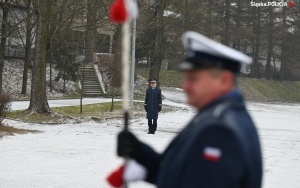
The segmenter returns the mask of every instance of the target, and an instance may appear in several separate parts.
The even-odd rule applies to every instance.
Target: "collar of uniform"
[[[235,89],[229,93],[225,95],[220,97],[219,99],[223,100],[222,99],[230,98],[231,96],[235,97],[233,96],[242,96],[241,91],[239,89]]]
[[[212,109],[219,105],[219,104],[224,103],[236,103],[240,104],[245,102],[244,101],[241,91],[238,89],[234,89],[234,90],[227,94],[222,96],[205,107],[203,109],[199,110],[199,114],[200,113],[209,109]]]

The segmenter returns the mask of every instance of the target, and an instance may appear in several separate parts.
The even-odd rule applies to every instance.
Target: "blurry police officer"
[[[155,132],[157,128],[157,124],[158,114],[162,109],[162,100],[161,89],[156,88],[157,84],[156,80],[154,79],[153,78],[150,82],[150,87],[146,90],[146,94],[144,106],[146,113],[147,111],[148,127],[148,134],[155,134]]]
[[[184,46],[187,51],[186,53],[185,62],[181,64],[181,69],[184,74],[184,80],[183,87],[187,95],[188,103],[198,109],[198,113],[182,131],[176,137],[162,154],[155,152],[152,148],[138,140],[130,131],[124,131],[119,134],[118,141],[118,156],[129,157],[135,160],[147,170],[147,174],[144,180],[154,184],[159,188],[260,188],[262,179],[262,161],[261,150],[258,135],[255,127],[246,109],[241,92],[237,89],[236,82],[236,77],[240,71],[241,65],[250,64],[252,59],[236,50],[215,42],[195,32],[188,32],[183,35]]]

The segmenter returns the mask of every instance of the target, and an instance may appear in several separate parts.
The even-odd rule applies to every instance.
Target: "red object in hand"
[[[123,176],[125,168],[125,165],[122,165],[121,167],[110,175],[108,176],[107,180],[111,186],[115,187],[116,188],[120,188],[124,185],[124,181]]]
[[[126,9],[125,0],[118,0],[112,4],[110,11],[110,17],[112,21],[118,23],[122,23],[126,21],[128,17],[128,11]]]

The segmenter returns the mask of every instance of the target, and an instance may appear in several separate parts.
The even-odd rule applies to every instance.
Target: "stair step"
[[[98,88],[100,89],[100,86],[98,85],[90,85],[88,86],[83,86],[83,88],[87,88],[91,89]]]
[[[103,94],[103,92],[99,91],[92,91],[88,92],[84,92],[84,94]]]
[[[99,87],[101,86],[97,83],[84,83],[83,85],[84,87],[89,86],[99,86]]]
[[[100,89],[100,85],[97,83],[85,83],[84,82],[83,87],[99,87]]]
[[[84,78],[93,78],[97,79],[97,78],[94,74],[93,76],[91,75],[84,75]]]
[[[98,86],[95,86],[91,87],[83,87],[84,90],[100,90],[102,89]]]
[[[85,80],[97,80],[98,82],[98,78],[96,77],[84,77]]]
[[[92,88],[90,89],[96,88],[100,88],[100,86],[98,85],[89,85],[87,86],[83,86],[83,88]]]
[[[85,79],[84,81],[85,83],[88,82],[99,83],[97,79]]]
[[[95,84],[99,85],[99,82],[95,80],[93,81],[89,80],[91,81],[85,81],[82,83],[90,85],[88,84],[90,83],[91,84]]]
[[[84,93],[104,93],[100,90],[93,90],[87,91],[89,90],[84,90]]]
[[[84,96],[93,97],[98,97],[103,95],[103,92],[100,84],[95,70],[93,66],[87,65],[89,66],[80,67],[80,72],[84,77],[83,84],[83,88]]]
[[[89,82],[85,82],[84,81],[83,86],[100,86],[99,83],[94,83],[96,82],[93,83]]]
[[[101,96],[103,95],[96,94],[98,95],[94,95],[86,94],[83,96],[92,98],[95,97],[96,98]]]
[[[98,89],[99,90],[84,90],[84,93],[102,93],[102,91]]]
[[[101,91],[84,91],[84,93],[104,93]]]
[[[100,90],[93,90],[87,91],[89,90],[84,90],[84,93],[104,93]]]
[[[88,86],[83,86],[83,88],[87,88],[91,89],[98,88],[100,89],[100,86],[98,85],[90,85]]]
[[[83,84],[88,84],[89,83],[94,84],[98,84],[100,83],[96,80],[87,80],[83,82],[85,83]]]

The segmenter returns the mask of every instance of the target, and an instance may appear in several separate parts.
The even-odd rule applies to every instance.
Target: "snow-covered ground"
[[[25,95],[21,95],[23,77],[24,61],[18,60],[12,60],[10,61],[5,61],[4,67],[3,78],[3,88],[4,92],[7,92],[11,94],[13,98],[24,98],[29,96],[30,95],[31,83],[32,73],[31,75],[31,70],[30,68],[28,72],[27,87],[27,94]],[[50,92],[50,67],[47,63],[46,72],[47,95],[49,97],[61,97],[68,94],[76,92],[77,88],[77,83],[76,83],[72,81],[67,81],[66,84],[65,93],[61,92],[63,91],[63,81],[64,80],[60,79],[56,82],[55,80],[59,72],[53,66],[52,73],[52,92]]]
[[[22,128],[40,130],[44,132],[37,134],[30,134],[5,137],[0,140],[0,187],[10,188],[21,187],[58,187],[62,188],[71,187],[107,188],[108,186],[105,181],[106,176],[115,168],[117,168],[123,161],[115,156],[115,149],[116,135],[122,128],[122,120],[109,120],[101,123],[91,122],[87,122],[79,124],[54,125],[41,125],[22,123],[9,120],[5,120],[7,124]],[[249,103],[248,108],[256,123],[262,143],[264,160],[264,188],[300,188],[300,105],[296,104],[289,105],[285,104],[271,104]],[[161,114],[158,123],[158,132],[154,135],[147,135],[147,124],[146,119],[142,118],[131,120],[131,130],[142,140],[148,143],[159,152],[163,151],[175,135],[194,116],[195,111],[181,102],[185,100],[180,90],[170,89],[165,91],[165,97],[164,104],[174,105],[184,107],[183,109],[175,112]],[[153,188],[154,186],[142,182],[130,185],[131,188]],[[168,95],[173,97],[169,99]]]

